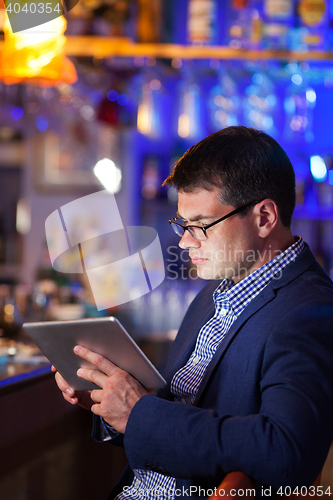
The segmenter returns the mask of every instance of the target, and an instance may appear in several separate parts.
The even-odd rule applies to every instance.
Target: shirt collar
[[[304,250],[305,245],[302,237],[295,237],[295,242],[285,250],[242,280],[235,284],[232,278],[228,278],[223,280],[214,291],[213,298],[216,306],[222,300],[228,299],[235,315],[238,316],[255,296],[257,296],[268,284],[271,280],[280,276],[283,269],[290,263],[295,260],[298,255]]]

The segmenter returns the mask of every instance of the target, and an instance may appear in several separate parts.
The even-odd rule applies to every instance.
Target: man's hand
[[[72,388],[69,385],[56,369],[53,365],[51,368],[54,373],[55,371],[55,380],[57,384],[63,395],[64,399],[73,405],[79,404],[79,405],[88,410],[91,410],[91,407],[94,403],[90,396],[90,391],[76,391]]]
[[[102,388],[90,391],[90,397],[92,401],[90,408],[93,413],[102,417],[105,421],[119,432],[124,434],[129,416],[135,404],[140,398],[148,393],[144,388],[137,380],[105,358],[81,346],[76,346],[73,351],[79,356],[96,366],[96,370],[84,368],[80,368],[77,373],[78,376],[92,382]]]

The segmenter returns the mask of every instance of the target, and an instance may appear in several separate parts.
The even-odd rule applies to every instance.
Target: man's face
[[[186,231],[179,244],[181,248],[189,250],[189,254],[193,264],[197,267],[198,277],[205,279],[215,279],[232,278],[237,282],[253,270],[259,254],[260,242],[256,228],[256,221],[252,208],[246,216],[234,215],[207,230],[208,239],[203,241],[196,240]],[[179,191],[178,206],[178,215],[190,225],[204,226],[211,223],[227,214],[236,208],[230,205],[221,204],[219,190],[213,186],[212,190],[198,189],[190,193]]]

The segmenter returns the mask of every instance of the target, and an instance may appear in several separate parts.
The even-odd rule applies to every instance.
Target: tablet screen
[[[95,384],[78,377],[76,373],[81,366],[96,369],[95,366],[76,355],[73,351],[75,345],[80,345],[102,355],[133,376],[147,389],[163,387],[166,383],[164,379],[140,349],[121,324],[115,317],[62,321],[50,321],[30,323],[24,323],[23,328],[29,336],[74,390],[90,390],[98,388]]]

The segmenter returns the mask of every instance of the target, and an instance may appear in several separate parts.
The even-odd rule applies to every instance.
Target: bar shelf
[[[67,36],[66,54],[69,56],[81,57],[82,56],[89,56],[97,58],[124,57],[150,57],[166,59],[213,59],[236,60],[277,60],[288,61],[292,60],[303,61],[329,61],[333,60],[333,52],[294,52],[286,50],[261,50],[255,51],[251,50],[237,49],[225,46],[205,46],[153,43],[136,43],[127,38],[102,37],[94,36]]]

